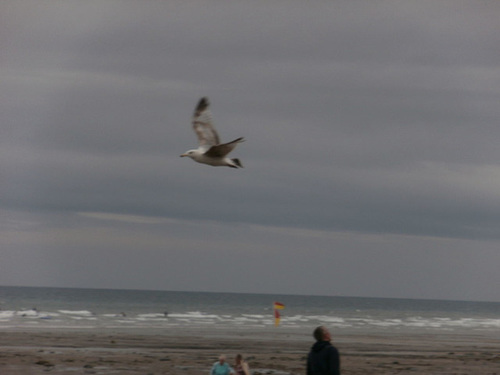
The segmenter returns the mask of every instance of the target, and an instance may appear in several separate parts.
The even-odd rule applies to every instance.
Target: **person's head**
[[[243,360],[243,358],[241,354],[237,354],[235,358],[236,364],[240,364]]]
[[[329,341],[331,340],[331,336],[329,331],[323,326],[319,326],[314,330],[313,335],[317,342],[318,341]]]
[[[219,358],[219,363],[222,364],[224,363],[226,359],[225,355],[220,355]]]

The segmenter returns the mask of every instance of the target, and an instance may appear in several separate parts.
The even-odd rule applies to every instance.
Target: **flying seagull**
[[[228,143],[221,144],[217,133],[212,123],[211,114],[208,108],[209,106],[208,98],[204,97],[199,101],[194,113],[192,122],[193,128],[199,140],[199,148],[190,150],[179,156],[183,157],[188,156],[197,162],[207,164],[213,166],[227,166],[233,168],[241,168],[243,167],[239,159],[235,158],[228,158],[227,155],[235,148],[237,144],[244,141],[243,137],[238,138]]]

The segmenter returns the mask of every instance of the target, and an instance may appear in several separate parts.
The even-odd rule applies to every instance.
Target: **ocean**
[[[304,335],[309,339],[312,331],[317,325],[325,325],[333,331],[347,334],[394,333],[440,333],[483,334],[500,339],[500,303],[432,300],[343,297],[224,293],[93,289],[14,287],[0,287],[0,330],[67,330],[132,331],[139,333],[163,333],[214,334],[219,331],[248,332],[276,331]],[[286,307],[281,311],[281,320],[278,327],[274,326],[273,302],[282,302]]]

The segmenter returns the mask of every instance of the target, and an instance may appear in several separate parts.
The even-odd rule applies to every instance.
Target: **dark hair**
[[[317,342],[318,341],[323,341],[323,340],[325,336],[325,329],[323,326],[319,326],[313,331],[313,335]]]
[[[237,360],[235,361],[242,361],[243,359],[243,358],[241,354],[237,354],[235,359]]]

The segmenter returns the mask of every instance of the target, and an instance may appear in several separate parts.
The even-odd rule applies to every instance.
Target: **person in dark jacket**
[[[313,335],[316,340],[309,353],[307,359],[307,375],[340,375],[340,358],[338,350],[331,343],[331,336],[329,331],[323,326],[319,326],[314,330]]]

